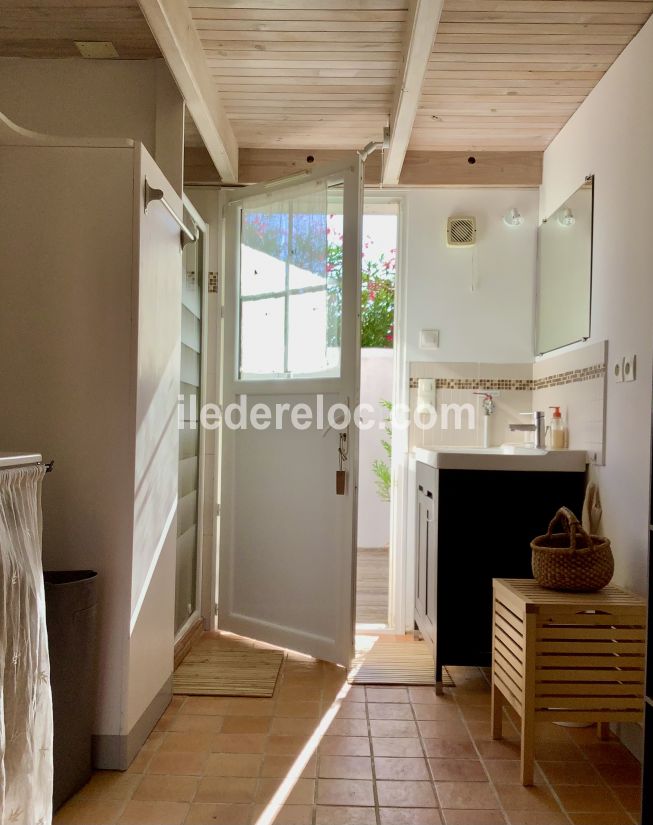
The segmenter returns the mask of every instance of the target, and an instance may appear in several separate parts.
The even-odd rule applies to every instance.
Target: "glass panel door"
[[[199,528],[198,524],[200,477],[200,440],[199,415],[202,393],[202,334],[204,235],[198,227],[198,241],[185,246],[183,251],[182,268],[181,343],[180,394],[183,398],[184,420],[180,434],[178,496],[176,587],[175,610],[175,633],[177,634],[197,608],[198,594],[198,552]]]

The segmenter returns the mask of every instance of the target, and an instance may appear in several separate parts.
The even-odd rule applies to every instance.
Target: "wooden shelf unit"
[[[534,733],[536,721],[597,722],[599,736],[606,736],[610,722],[642,722],[644,694],[646,623],[646,603],[644,599],[612,584],[597,593],[565,593],[540,588],[533,579],[494,579],[492,683],[492,735],[496,740],[502,737],[502,706],[507,701],[521,719],[521,780],[523,785],[533,785]]]

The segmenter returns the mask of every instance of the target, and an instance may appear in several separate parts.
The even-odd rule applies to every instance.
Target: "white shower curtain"
[[[0,470],[0,825],[50,825],[52,817],[52,703],[45,612],[45,601],[41,552],[41,486],[45,468],[39,464],[29,467]]]

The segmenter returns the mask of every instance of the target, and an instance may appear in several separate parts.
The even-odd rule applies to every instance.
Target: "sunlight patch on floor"
[[[283,806],[302,774],[310,759],[317,750],[318,746],[334,720],[351,689],[351,685],[345,683],[332,704],[320,721],[317,727],[298,756],[272,798],[262,813],[256,821],[255,825],[273,825]]]

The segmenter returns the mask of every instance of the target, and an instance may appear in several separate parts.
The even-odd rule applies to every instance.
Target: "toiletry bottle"
[[[563,449],[566,445],[566,430],[559,406],[554,406],[550,408],[554,410],[550,424],[550,445],[552,449]]]

